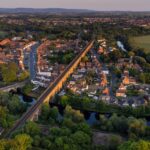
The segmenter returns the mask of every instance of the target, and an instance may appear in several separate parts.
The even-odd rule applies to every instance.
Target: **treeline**
[[[150,137],[150,128],[147,124],[147,121],[144,119],[139,119],[132,117],[118,116],[120,115],[114,114],[110,117],[111,118],[104,116],[106,115],[101,115],[100,114],[99,119],[100,117],[99,122],[98,128],[104,131],[117,132],[121,134],[128,135],[129,138],[132,139],[138,139],[142,138],[149,139]]]
[[[32,33],[34,40],[41,40],[41,39],[46,37],[51,40],[54,40],[59,38],[68,40],[71,39],[75,40],[74,39],[78,38],[78,34],[82,31],[87,29],[90,27],[87,25],[74,25],[70,24],[66,25],[61,24],[55,25],[52,24],[45,26],[45,23],[41,22],[41,23],[38,22],[38,18],[34,23],[27,22],[23,25],[19,25],[11,24],[11,25],[4,22],[1,22],[0,27],[0,31],[3,31],[7,33],[7,37],[9,38],[15,36],[19,36],[26,37],[26,31],[30,31],[30,33]],[[88,39],[91,37],[90,34],[89,34],[82,32],[80,38],[87,39]]]
[[[58,110],[55,106],[52,108],[47,104],[42,105],[41,114],[38,122],[27,122],[23,128],[18,130],[12,135],[12,139],[8,140],[4,139],[0,140],[0,150],[10,149],[19,150],[19,149],[24,150],[28,149],[31,150],[40,149],[51,150],[55,149],[56,150],[71,150],[69,149],[76,150],[125,150],[134,149],[139,150],[143,149],[145,150],[149,150],[150,142],[143,140],[139,141],[137,137],[143,137],[144,134],[149,134],[150,132],[147,133],[148,130],[145,129],[145,125],[144,120],[133,118],[132,117],[128,118],[121,116],[120,117],[114,114],[111,118],[107,118],[104,116],[100,116],[100,124],[99,128],[104,131],[116,132],[117,131],[123,133],[130,133],[130,137],[129,141],[123,140],[120,136],[109,134],[109,140],[105,138],[107,144],[103,145],[103,144],[94,145],[93,142],[93,137],[92,139],[93,134],[91,128],[87,125],[85,121],[82,113],[73,109],[69,106],[66,107],[63,118],[60,118]]]
[[[144,105],[134,108],[130,106],[125,107],[121,107],[117,105],[111,105],[107,104],[104,102],[100,100],[98,101],[96,101],[86,96],[82,97],[81,97],[74,95],[66,95],[56,98],[61,105],[65,106],[69,105],[75,108],[82,110],[95,111],[101,113],[108,113],[112,114],[115,113],[129,117],[129,116],[140,117],[145,117],[149,115],[150,115],[150,104],[149,104],[145,106]]]

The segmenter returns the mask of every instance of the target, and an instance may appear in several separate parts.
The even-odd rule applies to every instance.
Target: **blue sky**
[[[150,11],[150,0],[0,0],[0,8],[14,8],[18,7],[43,8],[73,8],[84,9],[101,10],[122,10],[141,11]]]

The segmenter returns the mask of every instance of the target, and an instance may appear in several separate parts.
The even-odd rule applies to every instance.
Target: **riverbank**
[[[36,98],[33,97],[25,94],[19,89],[16,90],[18,91],[13,91],[13,90],[9,92],[11,93],[19,96],[20,101],[24,103],[26,103],[30,105],[34,104],[36,102]]]
[[[53,101],[53,103],[65,106],[68,105],[76,109],[83,110],[91,111],[100,113],[105,114],[111,114],[115,113],[119,115],[123,115],[127,117],[132,116],[137,117],[135,118],[140,118],[149,117],[150,115],[150,104],[144,105],[139,106],[134,108],[135,107],[129,106],[120,106],[116,104],[108,104],[105,102],[101,100],[94,100],[90,98],[86,97],[81,97],[73,95],[66,95],[61,97],[57,96],[55,98]]]
[[[110,116],[115,113],[116,114],[120,115],[119,116],[123,115],[127,117],[133,116],[137,118],[145,118],[148,122],[150,125],[150,106],[141,106],[136,108],[128,107],[120,107],[116,105],[113,105],[107,104],[101,101],[97,102],[98,101],[90,101],[87,103],[83,100],[79,99],[76,101],[72,99],[71,102],[73,103],[69,103],[65,105],[59,104],[62,102],[60,101],[56,101],[54,100],[50,102],[50,106],[52,107],[56,106],[59,110],[62,116],[63,114],[63,112],[66,106],[69,105],[74,109],[79,110],[83,113],[85,118],[87,121],[87,123],[92,124],[91,122],[95,122],[99,119],[99,115],[101,114],[105,115]],[[27,95],[20,91],[15,92],[15,93],[23,98],[23,101],[28,102],[32,102],[32,101],[36,102],[37,98],[31,94],[31,95],[29,94]]]
[[[73,109],[78,110],[84,115],[84,119],[86,120],[87,124],[91,125],[89,126],[94,126],[98,124],[99,124],[99,117],[100,115],[104,115],[105,117],[110,118],[114,113],[120,116],[132,117],[131,116],[133,115],[129,114],[131,115],[126,115],[123,113],[110,112],[107,111],[107,112],[96,111],[87,109],[83,109],[75,107],[72,106]],[[65,111],[66,106],[63,106],[59,104],[54,103],[50,103],[50,107],[57,107],[57,110],[58,108],[60,114],[58,115],[62,116],[59,118],[62,118],[64,114],[64,109]],[[146,120],[147,122],[148,127],[150,124],[150,114],[149,116],[145,116],[137,117],[135,118],[141,118]]]

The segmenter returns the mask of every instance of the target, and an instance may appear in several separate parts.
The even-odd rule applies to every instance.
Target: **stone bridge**
[[[20,88],[24,86],[27,82],[27,79],[26,81],[15,83],[11,85],[10,85],[0,88],[0,91],[5,92],[10,92],[12,90],[17,90],[15,89]]]

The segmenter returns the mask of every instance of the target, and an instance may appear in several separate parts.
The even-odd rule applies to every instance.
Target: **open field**
[[[150,35],[146,35],[148,36],[142,36],[132,37],[130,40],[131,45],[136,48],[142,48],[146,50],[144,51],[148,53],[149,51],[150,53]]]

